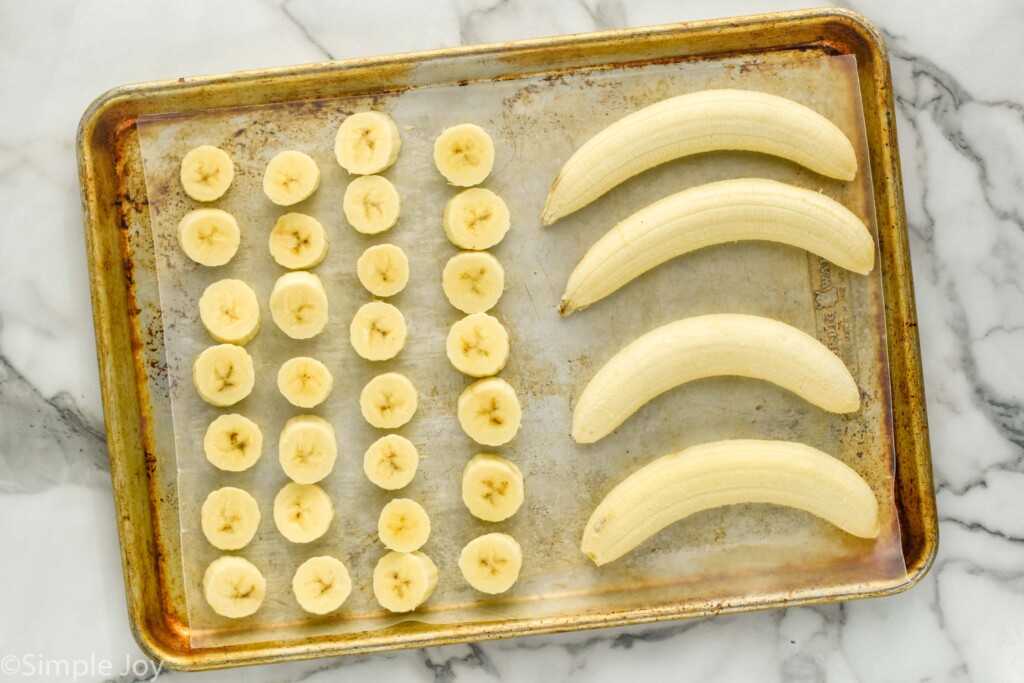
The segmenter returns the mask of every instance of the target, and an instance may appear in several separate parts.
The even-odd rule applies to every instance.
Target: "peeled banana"
[[[307,357],[296,357],[285,362],[278,371],[277,382],[280,393],[294,406],[302,408],[312,408],[320,404],[327,399],[333,389],[333,378],[326,366],[321,362],[313,358]]]
[[[486,131],[477,125],[467,123],[445,129],[435,142],[433,155],[436,168],[454,186],[469,187],[481,183],[490,173],[493,167],[495,156],[495,148],[492,140]]]
[[[360,282],[371,294],[380,297],[389,297],[397,294],[403,290],[408,282],[410,271],[409,261],[404,252],[394,244],[381,244],[367,248],[357,261],[357,275]]]
[[[489,594],[500,594],[510,589],[518,579],[521,570],[523,558],[521,546],[512,536],[502,533],[490,533],[478,537],[469,542],[460,552],[459,567],[466,581],[476,590]]]
[[[396,434],[389,434],[375,441],[365,452],[363,462],[363,470],[369,480],[376,485],[387,490],[394,490],[402,488],[411,482],[418,468],[419,454],[414,444],[404,437]]]
[[[412,552],[420,549],[428,540],[431,528],[429,516],[420,504],[410,499],[403,498],[391,500],[382,510],[378,522],[378,536],[384,546],[391,550],[401,552]]]
[[[215,547],[221,550],[237,550],[243,548],[252,540],[258,528],[261,516],[257,502],[249,493],[242,489],[234,487],[223,487],[210,493],[205,500],[201,508],[201,528],[207,540]]]
[[[182,160],[180,174],[182,186],[187,195],[196,201],[207,202],[219,199],[229,189],[234,177],[234,167],[230,156],[218,147],[203,145],[189,151]]]
[[[442,272],[442,286],[446,297],[453,307],[467,314],[485,312],[491,309],[499,300],[504,290],[505,284],[504,270],[498,259],[488,252],[476,251],[463,251],[449,259]]]
[[[276,263],[291,270],[301,270],[311,268],[323,261],[329,251],[329,240],[326,230],[320,222],[311,216],[305,214],[292,212],[279,217],[269,235],[269,250]]]
[[[199,301],[200,319],[208,332],[217,342],[243,345],[249,342],[259,330],[260,318],[260,308],[255,292],[243,280],[231,279],[224,279],[213,283],[206,288]]]
[[[471,188],[455,195],[445,205],[443,217],[443,225],[446,236],[454,245],[463,249],[474,250],[487,249],[499,243],[506,235],[510,226],[510,213],[504,201],[492,191],[481,188]]]
[[[188,212],[179,222],[177,235],[181,248],[190,259],[202,265],[212,267],[224,265],[230,261],[237,251],[240,241],[240,230],[237,222],[231,214],[220,209],[205,208]]]
[[[388,360],[395,357],[405,345],[407,336],[407,329],[404,317],[398,308],[385,302],[374,301],[365,304],[358,309],[350,326],[350,341],[357,354],[362,358],[373,361]]]
[[[506,364],[509,354],[509,338],[505,327],[495,318],[486,313],[475,313],[456,322],[450,329],[446,342],[447,356],[455,368],[467,375],[474,377],[486,377],[498,373]]]
[[[248,616],[256,612],[263,602],[266,592],[266,581],[257,567],[244,558],[235,556],[222,556],[208,565],[203,578],[203,591],[206,601],[217,614],[231,618],[240,618]]]
[[[333,469],[337,455],[337,441],[333,426],[321,417],[313,415],[301,415],[288,419],[281,432],[278,443],[280,464],[286,475],[299,484],[314,484],[324,479]]]
[[[393,184],[382,176],[371,175],[357,178],[350,182],[345,192],[343,200],[343,210],[349,224],[358,232],[370,235],[382,233],[393,227],[399,219],[402,207],[401,198]]]
[[[505,520],[516,513],[524,500],[524,485],[522,473],[514,463],[500,456],[492,454],[478,454],[468,462],[463,470],[461,488],[463,501],[470,513],[482,520],[493,522]]]
[[[466,388],[459,397],[457,407],[458,420],[467,435],[478,443],[489,446],[499,446],[511,441],[518,431],[521,423],[521,408],[515,391],[511,385],[502,378],[490,377],[477,381]]]
[[[379,560],[373,572],[373,592],[380,605],[389,611],[399,613],[408,612],[417,608],[431,596],[438,582],[438,574],[437,567],[429,557],[420,551],[405,553],[391,551]]]
[[[308,559],[298,567],[292,581],[293,593],[301,608],[310,613],[320,615],[327,614],[336,610],[342,605],[351,593],[351,580],[346,566],[338,559],[328,556],[319,556]]]
[[[230,344],[222,344],[204,349],[193,362],[192,371],[193,384],[202,399],[212,405],[219,407],[230,406],[246,398],[251,392],[255,383],[255,373],[252,358],[243,347]]]
[[[333,521],[334,507],[329,495],[317,484],[302,484],[291,482],[283,487],[276,496],[274,502],[274,518],[276,527],[285,538],[294,543],[306,543],[314,541],[325,534]]]
[[[376,376],[367,383],[360,395],[360,409],[365,420],[373,426],[382,429],[397,429],[410,421],[418,406],[418,396],[415,387],[407,377],[397,372],[390,372]]]
[[[351,174],[364,175],[379,173],[394,164],[401,148],[401,141],[399,129],[390,116],[381,112],[370,111],[351,114],[341,124],[335,138],[335,152],[338,163]]]
[[[284,274],[276,281],[271,293],[269,302],[272,318],[282,332],[294,339],[307,339],[315,336],[321,332],[328,322],[329,316],[327,295],[321,280],[317,275],[303,271],[297,271]]]
[[[244,471],[254,465],[262,455],[263,439],[260,429],[253,421],[239,414],[225,414],[217,417],[209,426],[205,434],[203,444],[205,456],[209,462],[220,470],[232,472]]]
[[[267,197],[274,203],[281,206],[290,206],[305,200],[315,192],[320,183],[320,171],[315,161],[307,154],[293,150],[278,153],[268,164],[263,179],[263,190]]]

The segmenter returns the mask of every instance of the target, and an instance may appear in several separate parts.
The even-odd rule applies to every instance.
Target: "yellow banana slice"
[[[398,308],[385,302],[373,301],[361,306],[353,318],[350,328],[350,341],[357,354],[366,360],[377,361],[388,360],[395,357],[405,345],[407,336],[407,329],[404,317]]]
[[[317,275],[303,271],[284,274],[276,281],[271,293],[269,302],[272,318],[282,332],[294,339],[306,339],[314,337],[322,331],[329,320],[328,299],[322,282]]]
[[[372,175],[356,178],[347,186],[343,200],[343,210],[349,224],[358,232],[369,235],[380,234],[392,228],[397,222],[401,214],[402,204],[400,196],[392,183],[384,177]]]
[[[178,228],[179,245],[188,257],[195,262],[208,267],[222,266],[229,262],[237,251],[240,241],[240,230],[237,222],[231,214],[220,209],[207,209],[194,210],[186,214],[179,223]]]
[[[453,324],[447,337],[446,344],[447,356],[455,368],[467,375],[474,377],[487,377],[498,373],[506,364],[509,354],[509,338],[505,327],[495,318],[486,313],[474,313]]]
[[[521,570],[523,559],[521,546],[512,536],[502,533],[490,533],[478,537],[469,542],[460,552],[459,567],[466,581],[476,590],[489,594],[500,594],[510,589],[518,579]]]
[[[495,149],[492,139],[484,129],[474,124],[467,123],[445,129],[435,141],[433,156],[436,167],[449,183],[456,186],[467,187],[477,185],[487,178],[493,167],[495,156]]]
[[[370,111],[352,114],[343,121],[336,135],[335,142],[335,153],[338,163],[351,174],[364,175],[378,173],[394,164],[401,148],[401,139],[399,129],[390,116],[381,112]]]
[[[418,406],[418,395],[412,382],[405,376],[395,371],[376,376],[367,383],[360,395],[360,407],[363,417],[372,426],[383,429],[397,429],[411,420]]]
[[[394,434],[389,434],[375,441],[364,454],[363,466],[364,472],[369,480],[376,485],[387,490],[394,490],[402,488],[411,482],[418,467],[419,455],[415,446],[407,438]]]
[[[255,381],[254,365],[251,357],[243,347],[230,344],[223,344],[207,348],[199,354],[193,362],[192,375],[193,383],[201,398],[209,404],[219,407],[231,406],[246,398],[252,391]]]
[[[373,589],[375,597],[381,606],[392,612],[400,613],[412,611],[418,607],[431,596],[438,582],[438,574],[437,567],[429,557],[421,552],[401,553],[392,551],[380,559],[373,572]]]
[[[459,397],[457,411],[459,421],[466,434],[478,443],[489,446],[499,446],[511,441],[519,429],[521,421],[521,408],[515,390],[502,378],[490,377],[477,381],[466,388]]]
[[[407,285],[410,273],[409,261],[404,252],[394,244],[382,244],[368,247],[357,261],[357,275],[362,285],[372,294],[379,297],[389,297],[400,293]]]
[[[224,279],[213,283],[206,288],[199,302],[200,319],[208,332],[217,342],[243,345],[250,341],[259,330],[260,316],[260,308],[255,292],[244,281],[235,279]]]
[[[311,216],[293,212],[279,217],[269,235],[269,250],[276,263],[291,270],[302,270],[314,267],[323,261],[329,251],[329,239],[326,231],[321,223]]]
[[[252,467],[262,455],[263,439],[261,431],[255,422],[239,414],[225,414],[217,417],[209,426],[205,434],[203,443],[205,456],[212,465],[223,471],[240,472]]]
[[[510,225],[510,214],[506,204],[499,196],[489,190],[481,188],[471,188],[452,197],[446,204],[443,217],[443,226],[447,237],[454,245],[463,249],[474,250],[487,249],[499,243],[508,232]]]
[[[334,506],[328,494],[317,484],[302,484],[291,482],[283,487],[275,497],[274,506],[274,519],[279,532],[288,540],[295,543],[308,543],[317,539],[327,532],[334,518]]]
[[[326,366],[318,360],[308,357],[296,357],[285,362],[279,370],[277,380],[279,391],[292,405],[302,408],[312,408],[317,406],[327,399],[333,389],[333,378]]]
[[[235,556],[222,556],[208,565],[203,578],[203,590],[206,601],[217,614],[231,618],[240,618],[249,616],[257,611],[262,604],[266,593],[266,581],[255,565],[243,558]]]
[[[351,579],[345,564],[334,557],[326,556],[319,556],[308,559],[300,565],[293,576],[292,585],[293,594],[301,608],[307,612],[319,615],[327,614],[340,608],[351,593]]]
[[[500,456],[492,454],[478,454],[467,463],[463,471],[461,487],[463,501],[472,515],[485,521],[495,522],[505,520],[517,512],[524,500],[524,485],[522,473],[514,463]]]
[[[268,164],[263,179],[264,194],[274,203],[281,206],[292,206],[310,197],[319,186],[321,173],[316,163],[308,154],[293,150],[278,153]]]
[[[442,286],[446,297],[453,307],[467,314],[481,313],[490,310],[499,300],[505,288],[505,277],[504,270],[499,261],[490,253],[478,251],[463,251],[449,259],[442,272]]]
[[[249,493],[242,489],[233,487],[223,487],[210,493],[202,504],[200,517],[202,530],[209,543],[220,550],[237,550],[246,546],[256,534],[261,517],[257,502]]]
[[[330,423],[320,417],[312,415],[302,415],[291,418],[285,423],[279,438],[279,461],[285,474],[298,484],[313,484],[322,480],[332,472],[337,456],[337,444],[335,431]]]
[[[189,151],[182,160],[180,171],[180,179],[184,190],[188,196],[197,201],[206,202],[213,201],[223,196],[229,188],[234,178],[234,167],[230,156],[218,147],[203,145]]]
[[[378,522],[378,535],[384,546],[391,550],[401,552],[412,552],[420,549],[428,540],[431,528],[429,516],[420,504],[410,499],[403,498],[391,500],[382,510]]]

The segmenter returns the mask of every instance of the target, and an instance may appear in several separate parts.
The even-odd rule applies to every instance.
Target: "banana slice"
[[[201,398],[209,404],[219,407],[230,406],[246,398],[252,391],[255,381],[254,365],[251,357],[243,347],[230,344],[223,344],[207,348],[199,354],[193,362],[192,375],[193,383]]]
[[[274,506],[274,519],[279,532],[288,540],[295,543],[306,543],[314,541],[326,533],[334,518],[334,506],[328,494],[317,484],[302,484],[291,482],[283,487],[275,497]]]
[[[296,600],[302,609],[310,613],[320,615],[327,614],[340,608],[351,593],[351,581],[349,573],[343,562],[331,556],[319,556],[308,559],[298,567],[292,581],[292,589]]]
[[[518,579],[523,559],[521,546],[512,536],[502,533],[490,533],[478,537],[469,542],[460,553],[459,566],[466,581],[476,590],[489,594],[500,594],[510,589]]]
[[[524,486],[522,473],[514,463],[500,456],[492,454],[478,454],[467,463],[463,471],[462,480],[462,499],[472,515],[485,521],[496,522],[509,518],[517,512],[524,500]]]
[[[379,297],[389,297],[399,293],[404,289],[408,282],[410,271],[409,262],[404,252],[398,247],[392,244],[383,244],[370,247],[364,251],[357,261],[357,275],[362,285],[372,294]]]
[[[859,410],[860,396],[856,383],[843,361],[815,338],[780,321],[751,315],[717,314],[684,319],[658,328],[640,337],[620,351],[599,370],[580,395],[573,413],[572,437],[579,443],[593,443],[610,433],[654,397],[687,382],[714,376],[738,376],[764,380],[785,388],[817,406],[834,413],[849,413]]]
[[[378,535],[382,543],[390,550],[401,552],[412,552],[420,549],[428,540],[431,528],[429,516],[420,504],[410,499],[403,498],[391,500],[382,510],[378,522]]]
[[[229,188],[234,178],[234,167],[230,156],[218,147],[203,145],[189,151],[182,160],[180,172],[180,179],[184,190],[188,196],[197,201],[206,202],[213,201],[223,196]]]
[[[474,124],[461,124],[444,130],[435,142],[433,155],[435,164],[439,172],[453,185],[463,187],[470,187],[481,183],[490,173],[493,167],[495,156],[495,149],[492,139],[484,129]]]
[[[240,414],[225,414],[217,417],[209,426],[205,434],[203,444],[205,456],[211,464],[221,470],[232,472],[240,472],[252,467],[262,456],[263,439],[262,434],[256,423]]]
[[[399,129],[389,115],[379,112],[371,111],[353,114],[347,117],[340,126],[335,139],[335,152],[338,163],[351,174],[364,175],[379,173],[394,164],[401,148],[401,139]]]
[[[463,251],[450,258],[443,269],[442,278],[443,291],[453,307],[467,314],[485,312],[491,309],[501,297],[505,286],[505,277],[504,270],[497,258],[487,252],[475,251]]]
[[[220,550],[237,550],[246,546],[253,538],[258,528],[261,516],[257,502],[249,493],[242,489],[233,487],[223,487],[210,493],[202,504],[200,517],[202,530],[209,543]]]
[[[414,477],[418,466],[419,456],[416,447],[407,438],[394,434],[389,434],[375,441],[367,450],[364,456],[363,465],[364,472],[369,480],[376,485],[387,490],[394,490],[402,488],[410,483]]]
[[[274,203],[281,206],[292,206],[310,197],[319,186],[321,173],[316,163],[309,155],[298,151],[291,150],[279,153],[268,163],[263,180],[263,189],[267,197]]]
[[[376,376],[367,383],[360,395],[360,407],[363,417],[372,426],[383,429],[397,429],[410,421],[418,406],[418,396],[413,383],[405,376],[395,371]]]
[[[510,214],[506,204],[499,196],[489,190],[481,188],[472,188],[453,196],[446,204],[443,217],[443,226],[447,237],[455,245],[463,249],[476,250],[487,249],[497,244],[504,238],[510,227]]]
[[[266,582],[260,571],[248,560],[235,556],[222,556],[210,564],[205,571],[203,581],[203,590],[206,601],[217,614],[231,618],[240,618],[248,616],[256,612],[263,602],[266,592]]]
[[[230,261],[237,251],[240,241],[240,229],[234,217],[226,211],[208,208],[191,211],[182,218],[178,226],[178,238],[181,248],[190,259],[199,264],[211,267],[224,265]]]
[[[722,89],[697,92],[666,99],[626,116],[597,134],[577,150],[565,164],[552,184],[542,216],[542,224],[547,225],[587,205],[624,181],[655,166],[685,156],[719,150],[752,151],[788,159],[823,175],[842,180],[853,180],[857,170],[857,159],[852,144],[839,128],[815,111],[788,99],[760,92]]]
[[[405,345],[407,336],[407,329],[404,317],[398,308],[385,302],[373,301],[360,307],[354,317],[350,326],[350,341],[357,354],[366,360],[377,361],[388,360],[395,357]]]
[[[279,391],[292,405],[302,408],[312,408],[320,404],[327,399],[333,389],[333,378],[326,366],[318,360],[308,357],[296,357],[285,362],[279,370],[277,380]]]
[[[328,299],[322,282],[317,275],[302,271],[285,273],[276,281],[270,296],[270,307],[272,318],[282,332],[294,339],[306,339],[314,337],[322,331],[329,320]]]
[[[310,415],[300,415],[288,420],[282,430],[279,439],[279,460],[282,468],[286,475],[298,484],[313,484],[320,481],[332,472],[337,455],[337,442],[333,426],[321,417]]]
[[[429,557],[421,552],[402,553],[392,551],[380,559],[373,572],[373,589],[375,597],[381,606],[392,612],[400,613],[412,611],[418,607],[431,596],[438,582],[438,574],[437,567]]]
[[[466,388],[459,397],[457,410],[459,422],[466,434],[478,443],[489,446],[499,446],[509,442],[519,430],[521,419],[521,408],[515,390],[504,380],[493,376],[477,381]]]
[[[467,375],[474,377],[486,377],[498,373],[505,365],[509,355],[509,344],[508,333],[502,324],[495,318],[486,313],[474,313],[455,323],[450,329],[446,343],[447,356],[455,368]]]
[[[793,507],[811,513],[858,537],[875,538],[879,535],[878,503],[869,485],[853,470],[838,459],[804,444],[783,441],[731,440],[697,445],[657,459],[637,470],[612,490],[596,508],[585,528],[581,549],[599,566],[619,558],[668,525],[704,510],[741,503],[768,503]]]
[[[275,223],[269,237],[269,250],[276,263],[291,270],[302,270],[314,267],[323,261],[329,251],[329,240],[326,230],[320,222],[311,216],[293,212],[281,216]]]
[[[208,332],[217,342],[243,345],[252,339],[259,330],[260,316],[260,308],[255,292],[243,280],[225,279],[213,283],[206,288],[199,302],[200,319]]]
[[[370,235],[382,233],[393,227],[397,222],[401,214],[402,204],[400,196],[392,183],[384,177],[372,175],[357,178],[350,182],[344,194],[343,209],[348,223],[358,232]]]

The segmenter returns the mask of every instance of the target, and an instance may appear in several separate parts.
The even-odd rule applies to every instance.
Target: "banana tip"
[[[573,312],[574,308],[571,302],[566,299],[561,299],[558,309],[558,314],[563,317],[567,316]]]

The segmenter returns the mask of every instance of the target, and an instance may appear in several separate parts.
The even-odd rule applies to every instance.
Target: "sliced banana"
[[[224,195],[229,188],[234,178],[234,167],[230,156],[218,147],[203,145],[189,151],[182,160],[180,172],[180,179],[184,190],[188,196],[197,201],[205,202],[214,201]]]
[[[248,616],[256,612],[262,604],[266,593],[266,581],[257,567],[244,558],[235,556],[222,556],[208,565],[203,578],[203,591],[206,601],[217,614],[231,618],[240,618]]]
[[[310,613],[320,615],[327,614],[340,608],[350,594],[352,585],[349,573],[343,562],[331,556],[319,556],[308,559],[299,566],[292,579],[292,589],[296,600],[302,609]]]
[[[456,322],[450,329],[446,343],[447,356],[455,368],[467,375],[474,377],[486,377],[498,373],[506,364],[509,354],[509,338],[505,327],[495,318],[486,313],[474,313]]]
[[[350,182],[344,194],[343,209],[348,223],[357,231],[364,234],[373,235],[387,231],[396,224],[401,214],[402,204],[400,196],[392,183],[384,177],[372,175],[357,178]]]
[[[357,275],[362,285],[372,294],[379,297],[389,297],[399,293],[404,289],[408,282],[410,271],[409,261],[404,252],[398,247],[392,244],[382,244],[368,247],[357,261]]]
[[[413,383],[405,376],[396,372],[380,374],[369,381],[361,392],[360,399],[361,413],[368,423],[375,427],[383,429],[397,429],[410,421],[418,406],[418,395]]]
[[[274,203],[281,206],[290,206],[305,200],[315,192],[320,183],[320,171],[315,161],[307,154],[293,150],[278,153],[268,164],[263,179],[263,189],[267,197]]]
[[[407,329],[404,317],[398,308],[385,302],[374,301],[365,304],[358,309],[350,326],[350,341],[357,354],[366,360],[377,361],[388,360],[395,357],[405,345],[407,336]]]
[[[489,446],[499,446],[509,442],[519,430],[521,419],[521,408],[515,391],[511,385],[501,378],[491,377],[477,381],[466,388],[459,397],[457,410],[459,422],[466,434],[478,443]]]
[[[399,552],[412,552],[420,549],[428,540],[431,528],[429,516],[420,504],[410,499],[403,498],[391,500],[382,510],[378,522],[378,535],[384,546],[391,550]]]
[[[512,536],[502,533],[490,533],[478,537],[469,542],[460,553],[459,566],[466,581],[476,590],[489,594],[500,594],[510,589],[518,579],[521,570],[523,558],[521,546]]]
[[[249,493],[242,489],[233,487],[223,487],[210,493],[202,504],[200,517],[202,530],[209,543],[220,550],[237,550],[246,546],[253,538],[258,528],[261,516],[257,502]]]
[[[190,259],[202,265],[211,267],[225,265],[234,257],[240,243],[240,229],[236,220],[231,214],[220,209],[205,208],[189,212],[180,221],[178,227],[178,238],[181,248]]]
[[[387,490],[394,490],[402,488],[412,482],[418,466],[419,455],[415,446],[407,438],[394,434],[389,434],[375,441],[365,452],[363,463],[364,472],[369,480],[376,485]]]
[[[300,415],[288,420],[282,430],[279,439],[279,460],[282,468],[286,475],[298,484],[313,484],[319,482],[332,472],[337,456],[337,441],[333,426],[321,417],[310,415]]]
[[[277,382],[280,393],[294,406],[302,408],[312,408],[320,404],[327,399],[333,389],[333,378],[326,366],[321,362],[313,358],[307,357],[298,357],[287,360],[281,367],[278,373]]]
[[[254,365],[251,357],[243,347],[230,344],[221,344],[204,349],[193,362],[192,371],[193,384],[202,399],[212,405],[219,407],[230,406],[246,398],[252,391],[255,381]]]
[[[222,470],[232,472],[240,472],[252,467],[262,455],[263,441],[262,433],[255,422],[239,414],[225,414],[217,417],[209,426],[205,434],[203,444],[205,456],[212,465]]]
[[[524,485],[522,473],[514,463],[500,456],[492,454],[478,454],[467,463],[463,471],[461,487],[463,501],[471,514],[480,519],[492,522],[501,521],[510,517],[517,512],[524,500]]]
[[[199,301],[200,318],[208,333],[218,342],[244,345],[253,338],[258,331],[260,320],[260,308],[255,292],[244,281],[235,279],[223,279],[208,285]]]
[[[377,562],[373,575],[373,592],[380,605],[389,611],[399,613],[408,612],[417,608],[431,596],[438,582],[438,573],[436,565],[428,556],[419,551],[405,553],[391,551]]]
[[[353,114],[347,117],[340,126],[335,138],[335,152],[338,163],[351,174],[364,175],[379,173],[394,164],[401,148],[401,139],[399,129],[389,115],[379,112],[371,111]]]
[[[510,214],[506,204],[499,196],[489,190],[481,188],[471,188],[453,196],[446,204],[443,217],[443,226],[447,237],[454,245],[463,249],[476,250],[487,249],[497,244],[504,238],[510,227]]]
[[[492,139],[484,129],[474,124],[467,123],[445,129],[435,142],[433,155],[435,164],[439,172],[453,185],[463,187],[470,187],[481,183],[490,173],[493,167],[495,156],[495,149]]]
[[[442,287],[447,298],[453,307],[467,314],[485,312],[491,309],[501,297],[505,286],[505,275],[504,270],[498,259],[488,252],[478,251],[463,251],[449,259],[442,272]]]
[[[329,251],[329,240],[326,230],[318,220],[306,214],[292,212],[279,217],[269,235],[269,250],[276,263],[283,267],[293,270],[302,270],[314,267],[323,261]]]
[[[276,281],[270,296],[270,307],[272,318],[282,332],[294,339],[307,339],[315,336],[323,330],[329,320],[328,299],[322,282],[318,276],[308,272],[298,271],[284,274]]]
[[[330,497],[321,487],[315,484],[302,484],[291,482],[283,487],[275,497],[274,506],[274,519],[279,532],[288,540],[295,543],[306,543],[314,541],[326,533],[334,518],[334,507]]]

